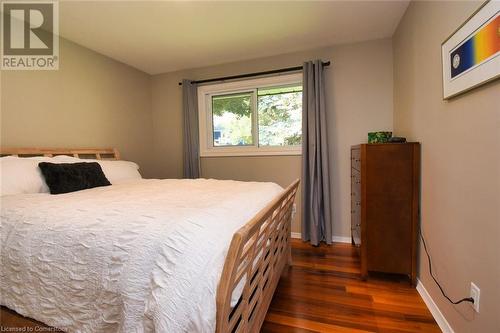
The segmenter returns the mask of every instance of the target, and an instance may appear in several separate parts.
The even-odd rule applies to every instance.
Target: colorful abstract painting
[[[451,77],[453,78],[481,63],[500,52],[500,15],[496,17],[482,27],[472,36],[451,53]]]
[[[453,96],[477,86],[485,82],[492,80],[500,75],[500,1],[489,1],[484,5],[460,28],[446,41],[442,44],[443,62],[443,75],[444,99]]]

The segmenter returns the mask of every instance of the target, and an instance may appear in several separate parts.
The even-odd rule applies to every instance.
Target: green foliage
[[[301,145],[301,125],[302,97],[301,86],[289,86],[287,87],[273,87],[259,90],[257,94],[258,102],[258,119],[259,145],[277,146],[290,145]],[[222,137],[220,141],[213,144],[218,145],[251,145],[253,141],[251,133],[252,123],[252,93],[241,93],[232,95],[218,96],[212,98],[212,110],[215,128],[222,131]]]
[[[214,97],[212,101],[212,113],[217,116],[221,116],[225,112],[230,112],[240,117],[250,117],[251,111],[250,105],[251,97],[250,95],[236,95],[232,96]]]
[[[368,143],[383,143],[388,142],[388,141],[392,136],[392,132],[384,131],[381,131],[377,132],[369,132],[368,135]]]
[[[258,96],[266,95],[281,94],[287,93],[298,92],[300,93],[302,90],[302,85],[298,85],[296,86],[275,87],[271,87],[258,89]]]
[[[300,92],[290,92],[278,94],[259,96],[258,100],[259,122],[259,138],[260,144],[273,146],[280,145],[300,145],[301,141],[301,121],[302,93]]]
[[[300,145],[302,141],[302,135],[299,133],[295,133],[290,136],[284,138],[285,145],[293,146],[298,145]]]
[[[277,122],[286,122],[290,121],[290,117],[289,110],[282,102],[280,98],[283,95],[273,95],[269,96],[259,97],[259,124],[265,126],[270,126]]]

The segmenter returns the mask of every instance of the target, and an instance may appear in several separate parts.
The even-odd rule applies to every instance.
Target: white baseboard
[[[427,306],[432,315],[436,321],[442,332],[447,333],[454,333],[454,331],[446,319],[437,306],[424,286],[418,278],[417,283],[416,289],[422,298],[424,302]]]
[[[333,236],[332,239],[333,242],[347,243],[351,243],[351,237],[335,236]]]
[[[333,242],[350,243],[351,243],[351,239],[350,237],[334,236],[333,235],[332,240]],[[301,233],[295,232],[291,232],[291,237],[297,239],[301,239]]]

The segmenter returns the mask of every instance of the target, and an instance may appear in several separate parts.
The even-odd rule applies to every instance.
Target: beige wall
[[[60,54],[61,58],[60,71],[1,71],[1,144],[5,146],[81,147],[98,146],[115,146],[122,152],[123,158],[139,162],[144,177],[182,177],[182,139],[181,89],[177,83],[182,78],[199,79],[300,65],[305,60],[317,58],[333,61],[326,73],[328,92],[329,126],[331,133],[332,179],[334,218],[334,236],[350,237],[350,209],[349,146],[366,140],[366,133],[371,130],[392,129],[392,56],[390,39],[334,47],[222,65],[157,75],[152,77],[135,69],[61,38]],[[275,181],[284,187],[300,176],[300,156],[295,156],[268,157],[202,158],[202,175],[206,177],[264,181]],[[296,218],[292,230],[300,233],[300,223]]]
[[[449,295],[454,299],[469,297],[470,281],[475,282],[481,289],[480,313],[476,315],[468,304],[453,306],[444,299],[430,277],[426,261],[421,248],[419,274],[421,281],[456,332],[500,332],[500,169],[500,84],[498,80],[448,101],[442,101],[441,61],[440,44],[479,7],[480,2],[412,2],[400,24],[394,37],[394,126],[397,132],[422,143],[422,227],[432,256],[435,273]]]
[[[182,138],[181,89],[178,83],[182,78],[199,79],[259,71],[299,65],[304,61],[317,58],[331,61],[332,65],[326,69],[328,124],[330,132],[330,141],[334,219],[334,236],[350,237],[350,165],[349,146],[366,141],[368,130],[392,130],[393,112],[392,96],[393,92],[392,77],[392,45],[390,40],[377,40],[363,43],[344,45],[298,53],[289,54],[197,69],[169,73],[153,76],[153,85],[152,99],[155,155],[158,159],[155,174],[161,177],[182,177],[182,147],[179,143]],[[243,180],[273,181],[285,186],[300,176],[300,156],[277,156],[273,157],[240,157],[202,158],[202,177],[229,178]],[[297,218],[292,227],[294,232],[300,232],[300,223]]]
[[[151,76],[66,40],[60,39],[60,69],[56,71],[1,71],[1,142],[2,146],[23,147],[31,146],[44,147],[116,147],[122,152],[123,158],[136,161],[140,164],[142,173],[146,176],[152,176],[152,154],[148,151],[152,148],[151,87]]]

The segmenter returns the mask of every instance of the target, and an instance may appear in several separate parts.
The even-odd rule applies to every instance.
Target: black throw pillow
[[[105,176],[100,166],[97,162],[65,163],[58,164],[54,163],[42,162],[38,164],[52,195],[53,194],[60,194],[103,186],[112,185]]]

